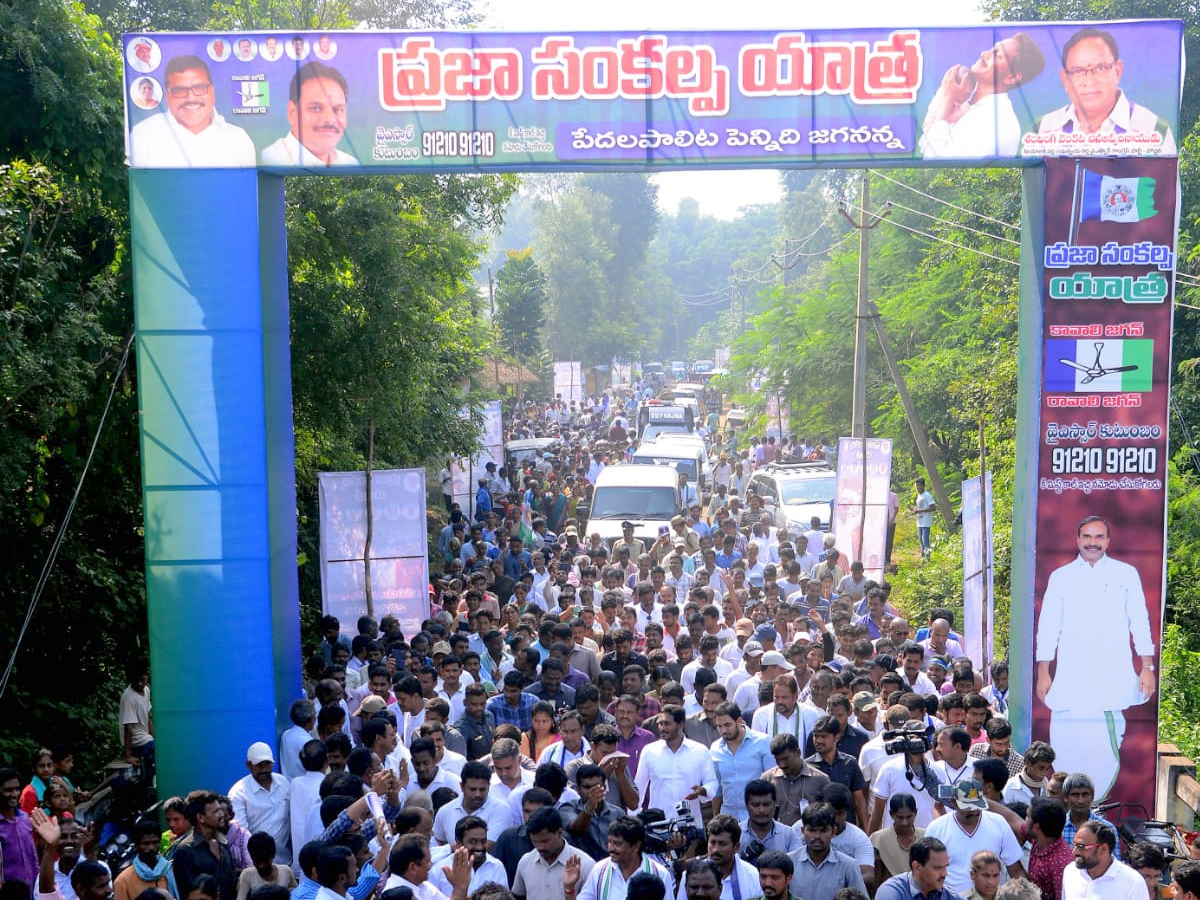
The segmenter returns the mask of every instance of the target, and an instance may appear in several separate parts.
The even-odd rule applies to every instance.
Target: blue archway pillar
[[[247,745],[260,740],[275,745],[291,700],[301,694],[294,477],[283,179],[249,170],[131,170],[131,215],[150,649],[160,797],[202,787],[223,792],[243,773]]]

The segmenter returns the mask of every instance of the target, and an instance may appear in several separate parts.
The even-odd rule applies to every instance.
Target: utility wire
[[[62,545],[93,459],[111,407],[116,388],[127,363],[134,338],[132,333],[126,343],[125,348],[113,377],[108,397],[86,460],[70,502],[65,512],[32,594],[22,626],[14,644],[8,663],[0,680],[0,699],[5,695],[23,639],[27,632]]]
[[[870,174],[897,185],[920,196],[962,212],[1019,232],[1021,227],[957,205],[927,193],[888,176],[881,171],[872,169]]]
[[[962,229],[978,235],[1019,247],[1019,241],[997,235],[970,227],[964,224],[941,218],[937,216],[906,206],[895,201],[888,201],[891,206],[935,221],[947,226]]]
[[[1014,266],[1019,267],[1019,262],[992,254],[982,250],[963,245],[900,223],[893,218],[889,217],[881,220],[893,226],[923,237],[948,245],[952,247],[986,257]],[[847,208],[859,212],[863,212],[862,208],[847,202]]]

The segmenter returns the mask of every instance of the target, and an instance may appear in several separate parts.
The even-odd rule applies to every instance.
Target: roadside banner
[[[126,34],[124,40],[127,158],[137,168],[254,167],[281,172],[342,170],[503,170],[815,164],[1013,159],[1035,156],[1175,155],[1179,138],[1178,95],[1182,74],[1182,22],[1122,21],[1086,24],[1103,30],[1112,46],[1127,112],[1117,133],[1086,134],[1074,127],[1060,61],[1083,25],[1042,23],[968,27],[720,32],[494,32],[262,31]],[[972,103],[978,80],[992,79],[992,48],[1020,72]],[[1094,63],[1084,46],[1067,67],[1085,70]]]
[[[994,599],[992,477],[988,471],[985,485],[981,485],[981,479],[977,477],[964,480],[961,485],[964,592],[964,612],[962,628],[963,649],[978,671],[986,676],[992,662],[994,642]]]
[[[374,470],[371,475],[372,525],[370,560],[372,610],[376,620],[389,613],[399,617],[404,635],[416,634],[429,612],[425,477],[424,469]],[[319,474],[320,553],[323,613],[338,616],[347,635],[357,633],[353,623],[368,611],[366,597],[366,539],[367,533],[366,472],[352,472],[324,472]]]
[[[554,366],[554,390],[556,398],[561,400],[569,405],[573,401],[578,405],[582,403],[583,395],[582,368],[579,361],[555,361]]]
[[[852,561],[863,561],[866,576],[878,582],[883,580],[892,455],[891,439],[872,438],[864,439],[843,437],[839,439],[835,501],[832,529],[837,538],[837,548]]]
[[[1043,374],[1040,410],[1034,602],[1035,608],[1033,738],[1048,740],[1058,753],[1055,769],[1087,772],[1096,783],[1096,797],[1142,802],[1154,796],[1158,707],[1157,678],[1164,598],[1168,412],[1178,186],[1176,159],[1047,159],[1043,272]]]

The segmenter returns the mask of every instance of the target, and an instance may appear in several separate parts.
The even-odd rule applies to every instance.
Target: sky
[[[782,30],[824,28],[917,27],[979,24],[985,20],[977,7],[978,0],[847,0],[841,3],[800,2],[796,0],[678,0],[483,0],[479,6],[486,11],[484,29],[513,31],[585,30],[616,30],[636,32],[651,30]],[[741,206],[774,202],[781,197],[778,173],[773,170],[734,171],[654,174],[659,190],[660,208],[673,214],[682,198],[692,196],[699,202],[701,213],[724,219],[735,218]]]

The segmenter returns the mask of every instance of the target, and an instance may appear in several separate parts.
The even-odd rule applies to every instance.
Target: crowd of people
[[[1164,859],[1151,844],[1120,848],[1114,827],[1093,809],[1097,789],[1087,772],[1055,771],[1055,749],[1044,742],[1013,748],[1005,662],[980,673],[964,653],[952,610],[935,606],[915,629],[900,610],[918,606],[845,562],[834,535],[777,527],[755,496],[741,510],[735,481],[717,508],[692,508],[648,547],[628,528],[612,547],[581,534],[567,498],[613,460],[593,446],[622,412],[596,410],[589,426],[509,480],[491,471],[482,486],[493,505],[474,523],[450,502],[450,522],[437,538],[445,569],[431,583],[431,616],[409,635],[395,616],[359,618],[351,638],[336,617],[323,618],[319,646],[305,665],[305,693],[290,706],[291,728],[247,747],[244,776],[229,786],[204,786],[163,803],[166,831],[152,818],[134,825],[134,865],[113,873],[96,857],[91,834],[71,817],[72,797],[54,753],[39,754],[29,774],[0,769],[1,900],[42,896],[58,900],[333,900],[738,900],[1157,900]],[[127,758],[148,766],[154,753],[145,673],[132,672],[121,715]],[[1175,867],[1176,897],[1200,900],[1200,860]],[[727,449],[718,448],[715,462],[736,478]],[[522,532],[523,505],[533,505],[532,535]],[[737,463],[762,465],[748,447]]]

